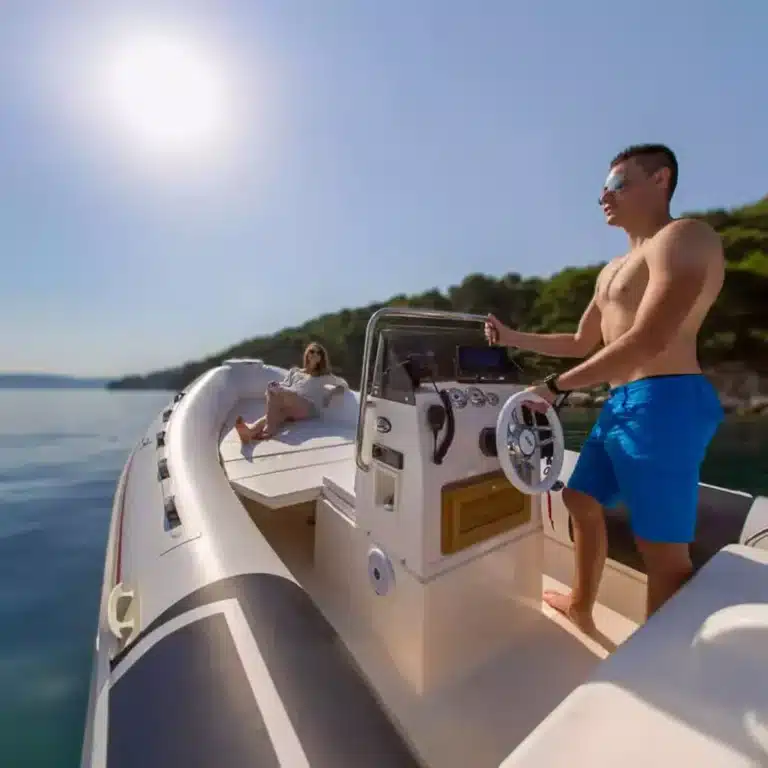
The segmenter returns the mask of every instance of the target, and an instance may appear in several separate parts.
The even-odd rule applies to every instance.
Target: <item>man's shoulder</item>
[[[722,242],[720,236],[710,224],[701,219],[684,217],[672,220],[659,231],[654,239],[661,242],[670,241],[700,245],[719,246]]]
[[[705,221],[693,218],[674,219],[657,233],[646,252],[646,257],[649,262],[656,262],[670,267],[703,266],[722,262],[724,257],[722,241],[718,233]]]

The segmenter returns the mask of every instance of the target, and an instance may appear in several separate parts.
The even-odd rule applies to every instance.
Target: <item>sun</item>
[[[151,28],[127,30],[104,46],[99,67],[102,99],[106,117],[135,150],[156,159],[195,159],[222,151],[233,129],[234,103],[232,89],[225,66],[203,42],[169,29]]]

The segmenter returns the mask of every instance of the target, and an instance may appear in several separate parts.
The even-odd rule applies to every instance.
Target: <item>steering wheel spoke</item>
[[[520,474],[526,483],[533,484],[533,469],[531,465],[527,462],[522,462],[516,465]]]

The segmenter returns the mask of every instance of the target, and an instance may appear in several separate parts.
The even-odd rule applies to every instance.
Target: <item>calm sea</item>
[[[11,768],[77,768],[79,760],[107,532],[115,484],[129,452],[155,413],[169,401],[168,393],[114,393],[86,389],[82,391],[0,391],[0,766]],[[722,427],[706,461],[703,478],[706,482],[768,495],[768,433],[766,422],[732,419]],[[570,446],[577,447],[594,416],[571,411],[567,419]]]

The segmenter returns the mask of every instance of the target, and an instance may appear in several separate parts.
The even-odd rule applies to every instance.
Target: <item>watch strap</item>
[[[558,374],[555,373],[550,375],[545,378],[543,382],[552,393],[557,396],[565,395],[566,392],[557,386],[557,382]]]

